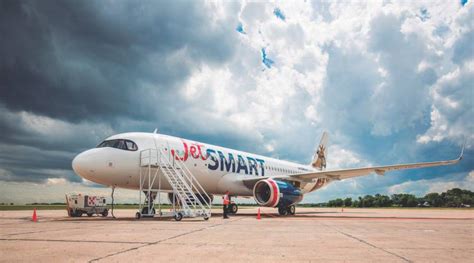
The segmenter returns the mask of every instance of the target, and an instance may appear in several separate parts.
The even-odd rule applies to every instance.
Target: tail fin
[[[327,146],[329,136],[327,132],[323,132],[320,143],[313,157],[313,159],[311,163],[311,166],[320,170],[324,170],[326,168]]]

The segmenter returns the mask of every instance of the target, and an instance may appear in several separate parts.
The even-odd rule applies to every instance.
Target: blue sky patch
[[[267,68],[271,68],[271,67],[274,63],[274,61],[268,58],[267,57],[267,56],[265,48],[263,48],[261,49],[262,57],[262,62]]]
[[[236,31],[242,34],[246,34],[246,33],[243,28],[243,24],[240,22],[239,22],[236,28]]]
[[[286,18],[284,14],[279,8],[275,8],[273,13],[274,13],[275,16],[280,19],[284,21],[285,21]]]
[[[463,6],[469,1],[467,0],[462,0],[460,1],[462,6]]]
[[[420,20],[424,22],[425,21],[431,18],[431,17],[427,9],[426,8],[422,8],[421,10],[420,8],[420,13],[421,14],[417,15],[420,19]]]

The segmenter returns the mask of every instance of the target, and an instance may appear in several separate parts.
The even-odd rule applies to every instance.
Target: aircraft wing
[[[312,172],[295,174],[274,176],[264,177],[248,179],[244,179],[244,184],[248,187],[253,184],[262,179],[270,178],[294,181],[304,181],[310,182],[314,179],[323,178],[334,180],[339,180],[368,175],[372,173],[383,175],[387,172],[391,171],[400,170],[430,167],[450,165],[458,163],[462,159],[463,153],[462,149],[460,156],[456,159],[443,161],[402,164],[358,168],[344,169],[333,170],[317,171]]]
[[[336,170],[318,171],[314,172],[291,175],[288,177],[304,180],[319,178],[326,178],[335,180],[339,180],[367,175],[373,173],[384,175],[386,172],[398,170],[413,169],[418,168],[431,167],[449,165],[457,163],[463,158],[461,157],[453,160],[430,162],[418,163],[406,164],[402,164],[383,166],[366,167],[360,168],[344,169]]]

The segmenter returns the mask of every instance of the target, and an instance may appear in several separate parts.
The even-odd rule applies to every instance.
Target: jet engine
[[[273,207],[281,206],[286,207],[294,204],[300,202],[303,198],[303,194],[299,188],[294,186],[291,182],[275,180],[271,179],[259,180],[254,186],[253,191],[254,197],[257,203],[262,206]]]

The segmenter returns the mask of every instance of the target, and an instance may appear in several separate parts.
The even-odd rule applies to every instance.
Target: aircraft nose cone
[[[88,176],[88,171],[90,168],[90,163],[88,159],[89,159],[86,153],[85,154],[84,152],[79,154],[73,159],[72,163],[72,167],[75,173],[84,178],[87,178]]]

